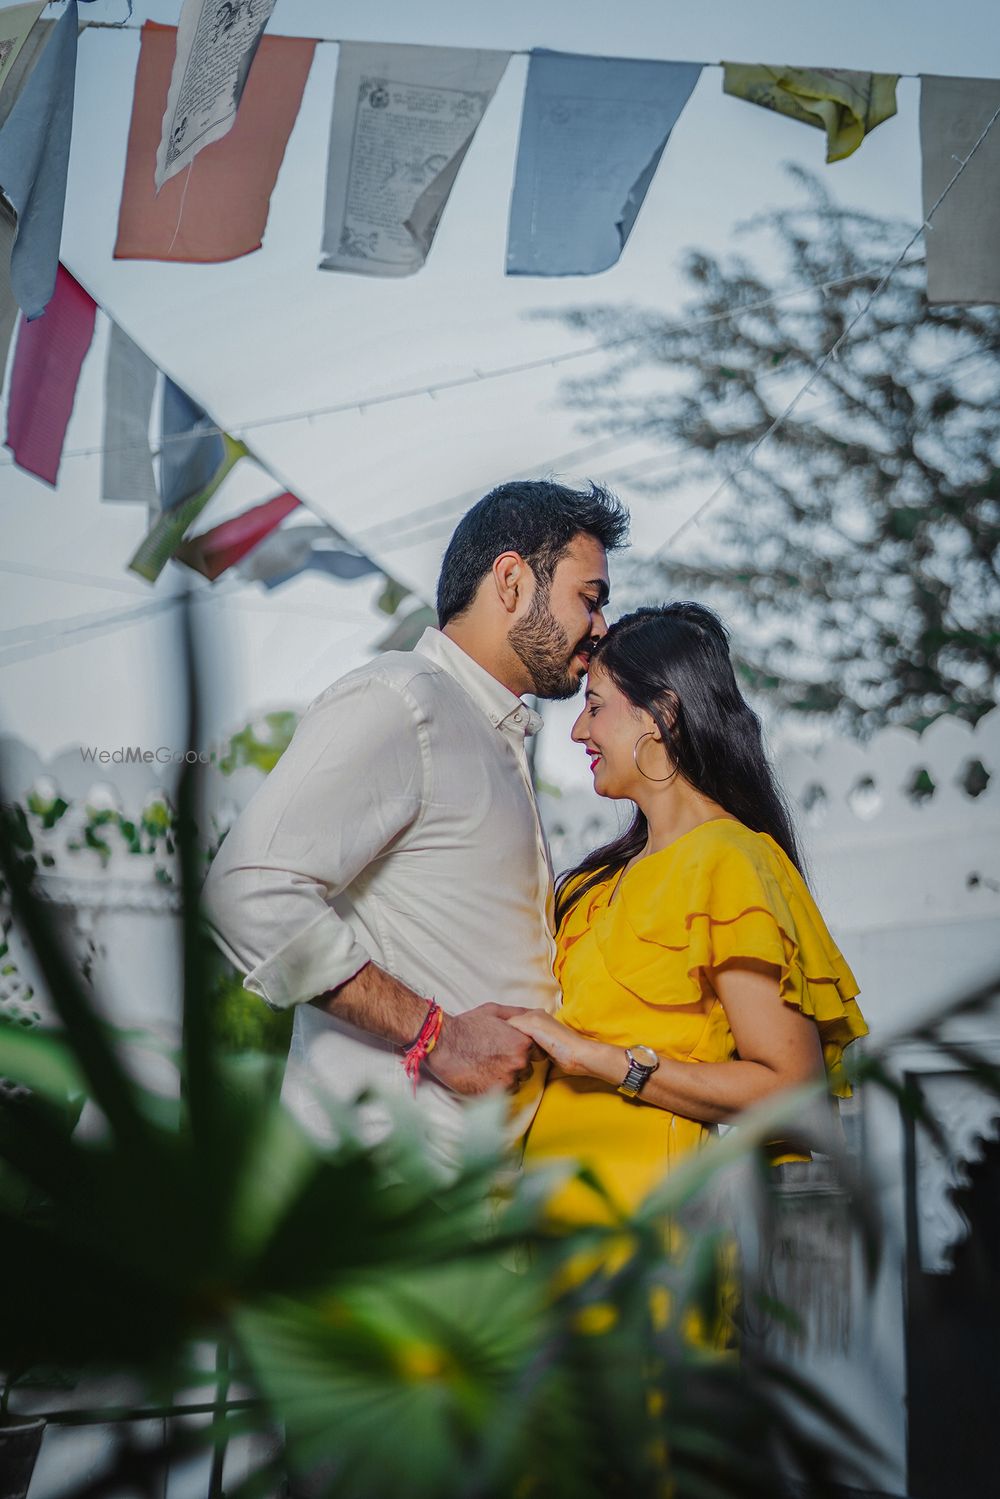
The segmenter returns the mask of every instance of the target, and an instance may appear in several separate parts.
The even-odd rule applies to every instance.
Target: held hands
[[[513,1092],[519,1083],[528,1077],[537,1054],[530,1036],[514,1028],[515,1019],[541,1013],[516,1007],[485,1003],[463,1014],[446,1016],[439,1038],[425,1065],[439,1081],[456,1093],[468,1096],[483,1094],[498,1087]]]
[[[532,1040],[567,1075],[600,1076],[596,1047],[600,1047],[605,1051],[611,1051],[611,1047],[606,1047],[574,1030],[543,1009],[515,1010],[508,1018],[507,1024]]]

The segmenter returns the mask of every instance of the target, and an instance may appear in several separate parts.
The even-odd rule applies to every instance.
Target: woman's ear
[[[661,714],[668,728],[672,731],[676,724],[680,705],[678,695],[673,691],[668,689],[663,695],[658,704]]]

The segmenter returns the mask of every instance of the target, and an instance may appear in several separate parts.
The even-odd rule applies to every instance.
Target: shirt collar
[[[413,649],[440,667],[456,680],[489,718],[495,727],[528,736],[537,733],[543,726],[542,718],[441,631],[433,627],[428,627]]]

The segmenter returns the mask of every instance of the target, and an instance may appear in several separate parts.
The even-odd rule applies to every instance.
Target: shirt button
[[[514,713],[513,719],[514,723],[519,725],[524,722],[524,716],[522,712],[519,711]]]

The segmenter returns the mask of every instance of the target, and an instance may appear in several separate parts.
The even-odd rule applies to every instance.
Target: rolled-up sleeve
[[[349,980],[371,957],[330,903],[420,815],[423,800],[425,737],[421,711],[404,690],[377,678],[366,677],[335,684],[308,708],[284,754],[230,829],[211,867],[202,894],[203,912],[217,944],[246,976],[243,987],[276,1010],[298,1005]]]

